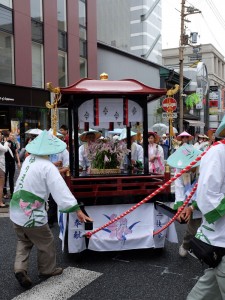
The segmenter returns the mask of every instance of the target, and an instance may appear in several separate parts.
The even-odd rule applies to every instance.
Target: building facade
[[[193,48],[189,46],[185,47],[184,54],[184,74],[188,77],[192,79],[191,84],[185,89],[184,93],[194,93],[201,86],[198,86],[198,80],[199,76],[202,76],[202,80],[208,76],[208,87],[207,94],[202,96],[204,97],[202,105],[195,105],[193,112],[199,116],[202,121],[205,121],[206,129],[211,128],[217,128],[221,120],[225,113],[224,95],[225,91],[225,61],[223,55],[211,44],[205,44]],[[167,67],[179,71],[179,48],[174,48],[170,49],[165,49],[162,51],[163,55],[163,64]],[[206,65],[207,74],[204,74],[203,69],[199,75],[198,72],[198,64],[200,61]]]
[[[12,123],[17,121],[21,137],[24,138],[24,133],[27,129],[37,127],[44,129],[50,127],[50,117],[46,109],[45,102],[50,99],[50,94],[45,89],[46,82],[52,82],[53,86],[65,86],[69,85],[83,77],[89,76],[96,79],[97,73],[97,42],[96,17],[96,0],[25,0],[0,0],[0,58],[1,62],[0,67],[0,129],[7,129],[12,130]]]
[[[162,64],[161,22],[161,0],[155,0],[97,0],[97,31],[98,41],[102,42],[125,51],[144,58],[155,63]]]

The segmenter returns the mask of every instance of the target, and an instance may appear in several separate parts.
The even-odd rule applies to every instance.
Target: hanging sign
[[[162,113],[162,117],[163,119],[167,119],[172,118],[173,119],[178,117],[177,113],[176,112],[174,113],[168,113],[164,112],[166,113]]]

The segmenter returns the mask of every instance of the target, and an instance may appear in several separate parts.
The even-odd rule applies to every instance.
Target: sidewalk
[[[7,216],[8,216],[9,211],[9,207],[10,199],[3,199],[3,202],[9,206],[7,207],[3,207],[5,208],[0,207],[0,217]]]
[[[7,208],[0,208],[0,217],[8,217],[9,215],[9,207],[5,207]]]

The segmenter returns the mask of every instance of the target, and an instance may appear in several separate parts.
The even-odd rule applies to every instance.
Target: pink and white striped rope
[[[166,188],[173,182],[183,174],[188,171],[203,157],[210,147],[209,147],[203,152],[193,161],[186,167],[165,183],[159,188],[145,198],[141,201],[133,206],[129,209],[115,218],[111,220],[105,224],[96,229],[91,232],[88,232],[83,235],[89,238],[94,234],[107,227],[113,223],[119,220],[136,209],[143,204],[147,202],[151,199],[156,195],[163,191]],[[197,188],[197,184],[196,184],[191,192],[189,196],[191,195],[191,197],[188,197],[184,203],[173,218],[168,222],[170,223],[167,227],[167,223],[163,228],[165,228],[163,230],[173,223],[178,215],[181,213],[185,206],[190,200],[194,193]],[[213,146],[215,146],[219,144],[225,144],[225,140],[221,141],[219,141],[213,144]],[[154,232],[154,235],[158,233]],[[160,228],[160,232],[162,231]],[[170,221],[173,220],[172,222]]]
[[[177,212],[171,220],[161,228],[158,230],[153,232],[153,236],[154,236],[160,233],[168,227],[175,221],[176,221],[177,218],[189,202],[194,194],[197,188],[198,184],[199,183],[196,183],[193,188],[189,195],[181,207],[180,206]]]

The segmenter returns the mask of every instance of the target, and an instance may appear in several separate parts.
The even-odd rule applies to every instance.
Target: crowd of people
[[[13,134],[7,131],[2,134],[2,143],[0,143],[0,207],[6,207],[2,199],[11,198],[10,205],[10,215],[18,240],[14,268],[15,276],[20,284],[28,289],[32,284],[27,272],[30,249],[35,245],[38,251],[38,269],[39,277],[44,279],[59,275],[64,271],[56,266],[56,254],[53,236],[49,228],[57,219],[57,211],[75,212],[80,222],[92,221],[90,217],[84,214],[80,209],[76,199],[67,186],[63,178],[65,174],[69,169],[69,146],[68,129],[66,125],[62,125],[56,137],[46,130],[37,136],[30,136],[22,156],[22,148],[20,151]],[[225,228],[225,211],[224,207],[225,191],[225,160],[224,151],[225,143],[220,141],[225,138],[225,117],[216,132],[208,132],[208,134],[198,134],[195,138],[185,131],[171,138],[165,133],[160,136],[155,132],[148,132],[148,147],[149,173],[164,174],[166,163],[174,169],[175,175],[190,164],[194,159],[207,150],[202,160],[194,165],[189,171],[185,173],[175,181],[175,195],[174,210],[178,210],[184,203],[197,181],[198,187],[197,191],[178,217],[178,221],[187,221],[187,226],[182,243],[179,248],[179,255],[186,258],[188,254],[194,255],[207,263],[209,267],[190,293],[187,299],[225,299],[225,289],[223,284],[225,276],[225,245],[223,233]],[[130,145],[130,154],[124,157],[124,164],[136,165],[138,161],[144,164],[143,149],[140,139],[138,142],[136,132],[130,130],[128,142],[127,131],[125,128],[120,134],[111,138]],[[102,133],[96,130],[89,130],[80,134],[79,159],[79,165],[82,170],[87,170],[91,163],[88,156],[89,146],[102,138]],[[22,167],[14,189],[15,166],[21,167],[22,160]],[[202,251],[207,247],[207,255]],[[198,246],[201,251],[195,250]],[[199,240],[202,244],[199,247]],[[219,140],[219,144],[215,142]]]

